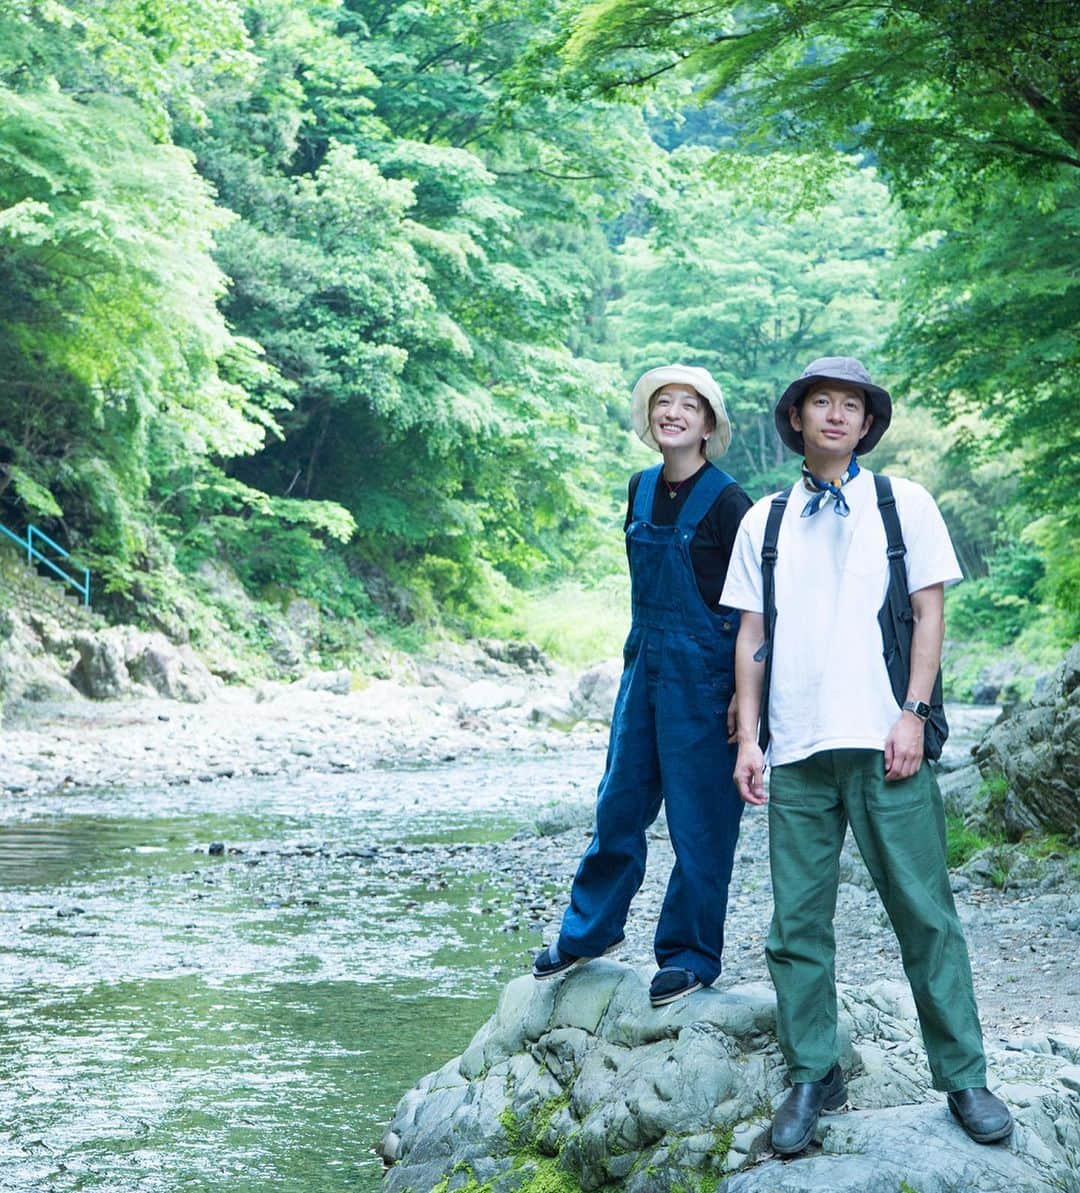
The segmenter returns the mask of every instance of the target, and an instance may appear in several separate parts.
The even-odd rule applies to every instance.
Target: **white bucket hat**
[[[711,408],[717,425],[706,441],[705,455],[710,461],[719,458],[727,451],[731,438],[731,428],[720,387],[705,368],[675,364],[657,367],[645,372],[633,387],[631,401],[631,424],[638,437],[650,448],[660,451],[649,427],[649,402],[653,394],[665,385],[679,383],[688,385],[698,392]]]

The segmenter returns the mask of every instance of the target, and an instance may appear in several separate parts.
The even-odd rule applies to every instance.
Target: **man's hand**
[[[913,628],[910,671],[907,698],[929,702],[933,683],[939,669],[944,631],[943,608],[943,584],[937,584],[911,593]],[[910,777],[918,771],[924,756],[924,723],[911,712],[903,712],[890,730],[884,746],[885,780],[894,781]]]
[[[885,781],[893,781],[907,778],[916,774],[922,764],[924,749],[924,722],[912,712],[903,712],[889,731],[884,748]]]
[[[764,762],[762,751],[755,741],[742,741],[739,746],[734,777],[739,794],[744,802],[753,806],[760,806],[766,803],[766,797],[763,778]]]

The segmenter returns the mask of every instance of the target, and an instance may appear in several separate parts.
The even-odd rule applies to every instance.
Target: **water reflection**
[[[179,1189],[375,1190],[381,1169],[370,1150],[404,1088],[463,1048],[507,978],[521,972],[534,940],[500,930],[501,916],[489,914],[499,877],[477,868],[483,841],[506,837],[544,805],[571,795],[589,802],[602,759],[593,751],[535,759],[513,758],[359,776],[312,776],[309,782],[239,781],[146,791],[61,792],[4,806],[0,836],[0,1171],[0,1189],[172,1193]],[[227,844],[222,857],[207,856],[210,840]]]

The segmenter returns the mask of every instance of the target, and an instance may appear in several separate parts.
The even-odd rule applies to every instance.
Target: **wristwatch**
[[[930,705],[923,701],[910,699],[905,701],[902,707],[903,711],[911,712],[924,722],[929,719],[932,710]]]

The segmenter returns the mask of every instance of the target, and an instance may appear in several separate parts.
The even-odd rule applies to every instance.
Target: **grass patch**
[[[717,1131],[711,1153],[713,1157],[722,1162],[726,1160],[734,1141],[734,1129],[730,1126]]]
[[[629,627],[630,615],[629,581],[626,575],[605,577],[592,586],[570,581],[546,592],[519,594],[508,612],[491,621],[495,636],[531,641],[553,658],[568,665],[583,668],[601,660],[619,656]]]
[[[514,1167],[518,1170],[529,1170],[529,1174],[518,1188],[518,1193],[582,1193],[580,1186],[572,1175],[559,1167],[559,1157],[544,1154],[539,1149],[541,1142],[548,1131],[555,1116],[570,1104],[570,1094],[565,1092],[540,1105],[523,1120],[518,1119],[508,1105],[499,1116],[499,1122],[506,1134],[511,1152],[515,1154]],[[470,1184],[462,1193],[487,1193],[488,1187],[474,1188]]]
[[[1021,845],[1035,858],[1052,858],[1056,857],[1069,858],[1077,851],[1071,847],[1067,838],[1062,834],[1049,834],[1039,837],[1024,837],[1021,841]]]
[[[950,869],[961,867],[977,853],[992,846],[999,845],[1003,842],[1003,837],[999,836],[988,837],[967,827],[961,816],[950,815],[946,816],[946,835],[947,863]]]
[[[529,1156],[526,1162],[532,1169],[532,1175],[519,1188],[518,1193],[582,1193],[581,1187],[571,1174],[559,1168],[556,1158],[533,1154]]]
[[[1070,843],[1070,839],[1063,834],[1056,833],[1038,836],[1026,835],[1022,837],[1019,843],[1020,848],[1030,856],[1040,861],[1054,861],[1061,860],[1065,862],[1074,880],[1080,880],[1080,849]]]

